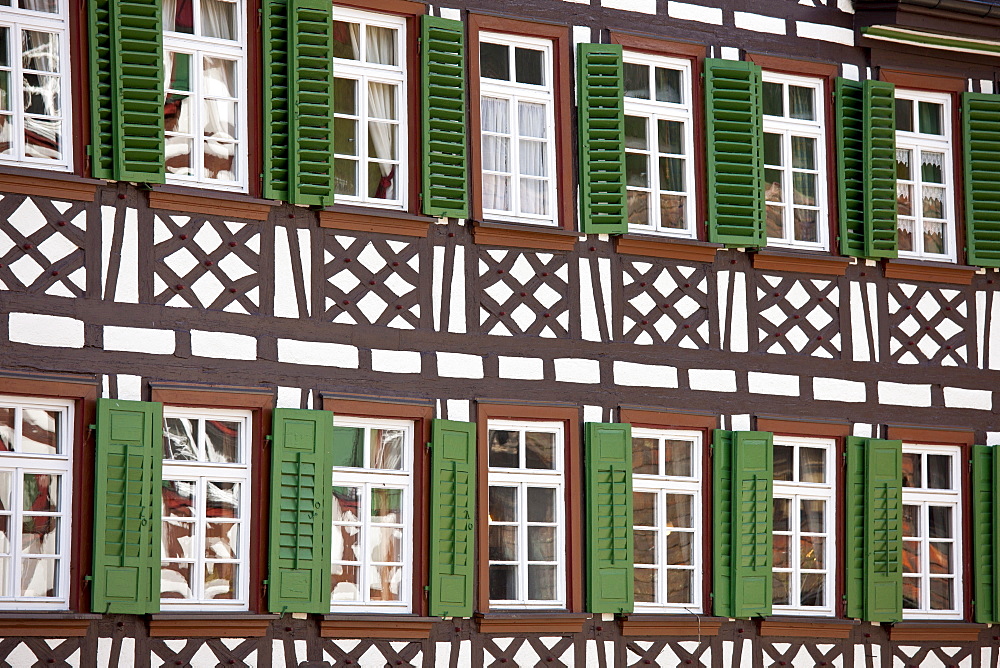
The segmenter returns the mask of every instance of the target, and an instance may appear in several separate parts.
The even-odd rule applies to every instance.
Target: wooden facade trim
[[[850,637],[855,628],[860,627],[860,621],[856,620],[825,618],[785,618],[777,616],[761,619],[759,626],[759,636],[766,636],[833,639],[845,639]]]
[[[427,236],[431,226],[436,222],[434,218],[406,213],[402,211],[387,211],[354,207],[338,207],[319,212],[319,227],[324,228],[360,232],[366,232],[423,238]]]
[[[690,428],[707,430],[716,428],[718,424],[718,417],[712,414],[695,412],[676,412],[664,411],[646,407],[622,405],[619,409],[619,421],[637,426],[647,426],[655,428]]]
[[[889,633],[889,639],[893,642],[925,642],[932,640],[937,643],[949,641],[966,642],[974,642],[978,640],[981,631],[988,627],[984,624],[957,622],[898,622],[893,624]]]
[[[320,618],[320,636],[326,638],[353,639],[357,638],[423,640],[429,638],[432,628],[441,620],[436,617],[423,617],[412,615],[362,614],[356,615],[328,614]]]
[[[622,45],[625,49],[639,51],[658,55],[675,56],[681,56],[694,59],[702,59],[708,56],[708,47],[704,44],[689,42],[681,42],[663,39],[617,30],[610,30],[610,43]]]
[[[157,613],[149,616],[149,637],[166,637],[183,638],[190,637],[241,638],[264,637],[267,633],[272,622],[280,618],[277,614],[206,613],[205,613]]]
[[[85,178],[71,174],[12,167],[4,167],[0,174],[0,192],[46,197],[56,199],[90,202],[94,201],[98,187],[103,181]]]
[[[903,280],[953,284],[962,285],[971,285],[973,278],[977,272],[977,268],[969,266],[913,260],[896,259],[885,261],[885,277]]]
[[[258,221],[267,221],[272,207],[278,204],[274,201],[260,199],[240,194],[214,191],[208,196],[192,194],[190,190],[171,186],[155,186],[149,193],[149,208],[214,216],[236,217]]]
[[[509,223],[476,222],[473,231],[473,242],[480,245],[527,248],[545,250],[570,251],[574,249],[580,235],[578,233],[556,228],[539,226],[520,226]]]
[[[975,431],[956,428],[946,428],[926,426],[915,426],[889,425],[887,429],[887,438],[893,440],[901,440],[908,443],[927,444],[960,445],[970,446],[975,443]]]
[[[798,75],[809,75],[833,79],[839,75],[839,66],[833,63],[796,59],[792,59],[769,55],[754,53],[748,53],[746,57],[750,61],[767,70]]]
[[[59,638],[82,637],[87,635],[93,621],[104,618],[99,614],[83,614],[59,612],[38,612],[36,613],[6,613],[0,614],[0,637],[38,637]]]
[[[766,431],[778,434],[791,435],[807,437],[824,437],[841,438],[851,435],[851,425],[849,421],[800,420],[778,417],[771,417],[757,416],[756,421],[756,429],[760,431]]]
[[[427,5],[411,0],[335,0],[334,5],[339,6],[352,7],[365,10],[406,15],[424,15],[427,11]]]
[[[851,263],[850,258],[828,255],[789,251],[763,250],[752,254],[752,264],[754,268],[760,270],[794,272],[824,275],[829,276],[844,276]]]
[[[693,617],[686,615],[652,614],[628,614],[622,616],[619,620],[622,635],[627,637],[646,636],[663,636],[697,638],[713,637],[717,636],[722,625],[727,620],[717,617]]]
[[[615,246],[618,253],[630,255],[701,262],[712,262],[717,252],[724,247],[720,245],[693,240],[655,237],[644,235],[628,234],[617,238]]]
[[[962,93],[966,91],[967,84],[965,78],[913,72],[880,67],[878,71],[879,80],[889,82],[904,88],[928,90],[938,92]]]
[[[565,634],[581,632],[585,623],[592,617],[588,614],[578,614],[559,612],[543,612],[520,611],[509,613],[498,613],[476,614],[474,618],[481,633],[499,634],[510,633],[519,634],[523,633],[538,634]]]

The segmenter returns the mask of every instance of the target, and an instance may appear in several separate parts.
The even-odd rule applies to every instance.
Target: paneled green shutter
[[[732,516],[732,473],[734,432],[726,430],[713,430],[713,469],[713,610],[716,617],[733,617],[732,594],[732,535],[733,531]]]
[[[865,542],[865,520],[866,498],[865,475],[866,460],[865,456],[868,439],[851,436],[846,438],[846,479],[845,486],[846,496],[845,531],[846,535],[845,554],[845,578],[846,616],[861,620],[864,616],[865,572],[867,560]]]
[[[1000,95],[990,94],[962,93],[962,121],[967,260],[969,264],[987,267],[1000,267]]]
[[[140,614],[158,612],[160,595],[160,515],[162,476],[162,403],[98,399],[94,498],[95,502],[94,547],[92,590],[92,610],[97,613]]]
[[[865,237],[865,256],[872,258],[893,258],[897,256],[897,236],[896,217],[897,209],[895,135],[895,108],[894,87],[891,83],[868,80],[864,82],[864,125],[866,132],[864,151]]]
[[[474,552],[475,539],[476,427],[475,423],[435,420],[432,426],[430,512],[430,613],[437,616],[454,617],[471,617],[473,612]]]
[[[624,121],[624,95],[622,46],[608,44],[580,44],[578,48],[578,101],[580,158],[581,231],[585,233],[621,234],[628,231],[626,188]]]
[[[263,161],[263,194],[265,198],[287,201],[289,197],[289,143],[290,133],[288,51],[289,42],[288,29],[288,6],[286,0],[267,0],[262,6],[263,59],[263,80],[264,84],[263,107],[264,130],[263,135],[264,156]]]
[[[865,187],[864,176],[866,169],[864,159],[864,146],[867,135],[864,124],[864,85],[860,82],[838,77],[835,84],[836,141],[839,188],[839,216],[840,252],[844,255],[859,257],[865,256]]]
[[[463,24],[459,21],[424,15],[422,19],[421,34],[421,64],[424,86],[422,105],[422,161],[423,213],[437,217],[468,218],[467,188],[468,184],[466,118],[465,44]]]
[[[272,612],[328,613],[330,609],[331,534],[333,415],[330,411],[290,409],[275,409],[272,418],[272,439],[268,605]]]
[[[996,623],[998,619],[998,592],[995,586],[997,579],[997,534],[996,527],[997,517],[996,470],[998,465],[995,448],[976,444],[971,450],[972,458],[971,476],[972,482],[972,552],[975,621],[979,623]]]
[[[902,620],[902,465],[901,441],[870,439],[868,443],[866,455],[866,489],[865,540],[868,559],[865,578],[865,594],[866,620],[876,622],[892,622]]]
[[[588,610],[593,613],[627,613],[633,610],[634,596],[633,565],[634,565],[631,425],[620,423],[586,423],[586,489],[588,528],[587,555]]]
[[[144,183],[162,183],[164,179],[164,95],[161,3],[157,0],[96,0],[89,3],[92,146],[91,172],[94,177]]]
[[[707,186],[709,206],[708,235],[710,241],[734,247],[758,247],[766,245],[763,167],[763,121],[761,101],[762,90],[761,67],[749,62],[706,58],[704,62],[706,90]]]

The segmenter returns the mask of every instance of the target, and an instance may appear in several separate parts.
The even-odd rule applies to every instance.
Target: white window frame
[[[963,581],[963,538],[962,529],[964,501],[962,497],[961,478],[962,452],[960,446],[947,446],[907,443],[903,442],[902,450],[903,454],[942,455],[951,457],[951,490],[933,489],[926,487],[928,473],[926,459],[922,457],[921,475],[924,488],[903,487],[901,506],[914,505],[920,506],[920,575],[921,607],[916,609],[903,608],[903,619],[947,619],[960,620],[964,618]],[[931,610],[929,606],[930,587],[929,558],[929,514],[926,510],[928,506],[943,506],[952,508],[953,550],[951,557],[954,572],[951,578],[953,582],[954,608],[950,610]],[[909,576],[904,572],[904,581]],[[909,542],[904,536],[904,543]]]
[[[195,462],[164,459],[162,465],[162,480],[195,480],[197,485],[197,502],[201,511],[195,520],[195,541],[193,567],[193,594],[200,594],[203,585],[205,557],[205,550],[202,541],[205,534],[204,526],[208,521],[204,511],[205,496],[204,491],[207,480],[240,483],[240,515],[237,523],[239,527],[239,555],[233,561],[239,564],[236,589],[237,598],[224,600],[200,598],[178,599],[161,597],[160,604],[163,611],[179,610],[196,611],[212,610],[227,611],[249,611],[250,546],[253,523],[250,488],[252,479],[251,446],[252,412],[243,410],[210,409],[164,406],[163,418],[188,418],[204,420],[222,420],[242,423],[239,447],[241,463]],[[161,553],[161,563],[186,563],[190,560],[164,558]],[[166,517],[160,517],[161,524],[166,521]]]
[[[0,7],[0,27],[10,28],[9,47],[11,51],[10,82],[11,156],[0,156],[0,163],[65,172],[72,171],[73,165],[74,136],[72,121],[72,110],[74,101],[71,78],[71,61],[68,0],[57,0],[59,12],[52,13],[9,7]],[[21,30],[33,30],[58,34],[58,41],[60,70],[58,74],[60,81],[59,96],[62,119],[60,126],[60,149],[63,159],[57,160],[25,156],[25,116],[23,100],[23,59]]]
[[[566,607],[566,563],[568,559],[566,537],[566,518],[565,431],[563,422],[542,422],[499,420],[488,420],[487,430],[535,431],[555,434],[554,469],[524,469],[525,447],[519,449],[521,468],[508,468],[488,467],[487,487],[517,487],[518,517],[516,524],[518,533],[518,592],[523,595],[517,600],[489,600],[489,607],[494,610],[557,609]],[[550,488],[555,490],[555,525],[556,543],[554,551],[556,562],[556,599],[541,601],[527,600],[528,584],[527,513],[527,487]],[[487,554],[487,569],[494,563],[509,564],[514,562],[490,560]],[[494,522],[490,521],[487,507],[487,533]],[[530,561],[534,564],[547,564],[548,562]],[[515,523],[496,523],[510,526]],[[486,456],[488,462],[488,442]]]
[[[62,418],[58,436],[64,453],[57,455],[31,454],[16,452],[0,452],[0,471],[9,471],[11,476],[11,512],[3,514],[8,523],[11,567],[8,573],[8,585],[11,591],[19,590],[21,570],[21,540],[23,509],[23,473],[53,474],[61,476],[61,487],[59,491],[60,509],[53,513],[30,513],[30,515],[45,515],[58,518],[60,522],[58,537],[60,569],[57,584],[62,595],[58,597],[36,597],[14,596],[0,597],[0,610],[64,610],[68,608],[70,580],[73,513],[73,458],[74,404],[70,401],[46,398],[0,395],[0,405],[13,406],[17,409],[15,420],[15,431],[19,436],[22,423],[20,417],[22,409],[61,410]]]
[[[673,476],[662,474],[633,474],[633,493],[655,493],[657,497],[656,511],[658,520],[656,548],[657,562],[651,569],[657,572],[657,603],[639,602],[634,603],[636,612],[688,613],[699,614],[703,612],[702,594],[704,573],[703,568],[703,518],[702,495],[704,482],[702,476],[703,434],[697,431],[632,428],[632,438],[653,438],[659,441],[659,465],[662,472],[664,461],[664,440],[683,440],[691,442],[692,476]],[[692,534],[692,566],[667,566],[667,537],[670,532],[665,525],[668,495],[686,495],[692,497],[693,529],[684,531]],[[688,604],[666,602],[667,584],[667,570],[692,570],[692,602]],[[636,570],[648,567],[635,564]],[[635,528],[650,529],[646,527],[634,526]]]
[[[359,516],[357,522],[333,522],[334,536],[339,525],[360,525],[361,538],[359,542],[362,552],[358,564],[360,575],[360,601],[338,601],[331,598],[331,612],[410,612],[412,607],[414,528],[414,517],[413,506],[415,502],[413,469],[414,455],[414,422],[406,420],[398,420],[344,417],[337,415],[334,420],[335,427],[365,428],[364,466],[360,468],[350,467],[333,467],[332,482],[333,487],[357,487],[361,489],[358,506],[366,509],[366,516]],[[369,544],[368,536],[373,524],[370,520],[371,492],[373,488],[398,489],[402,491],[403,511],[400,521],[405,532],[402,542],[400,594],[400,601],[386,601],[370,600],[370,589],[368,583],[372,566],[368,550]],[[367,436],[369,429],[398,429],[404,432],[402,459],[403,468],[394,470],[371,468],[369,442]],[[340,561],[346,565],[355,565],[349,562]]]
[[[696,206],[696,180],[693,99],[694,93],[691,78],[691,64],[689,60],[624,51],[624,62],[649,67],[651,78],[655,68],[676,70],[681,72],[681,89],[684,100],[681,104],[654,100],[655,92],[651,86],[651,100],[625,96],[624,101],[624,112],[626,116],[638,116],[647,119],[647,136],[650,147],[645,151],[627,148],[626,153],[647,155],[648,159],[649,188],[628,186],[628,190],[644,191],[649,193],[649,215],[650,225],[629,224],[629,232],[689,238],[695,238],[698,232],[695,224]],[[658,163],[660,155],[685,158],[684,176],[686,192],[666,191],[666,194],[676,194],[685,196],[684,215],[686,229],[662,227],[660,200],[660,172]],[[684,154],[660,154],[658,147],[658,131],[657,124],[659,120],[682,122],[684,126]]]
[[[373,26],[397,30],[396,52],[396,66],[333,58],[334,78],[356,80],[358,115],[333,114],[338,118],[350,118],[358,123],[356,143],[358,155],[350,156],[334,153],[334,159],[347,158],[357,162],[358,168],[357,178],[358,196],[336,193],[336,199],[338,203],[397,210],[406,210],[409,180],[408,165],[409,140],[407,55],[408,36],[406,18],[342,7],[335,4],[333,8],[333,20],[361,24],[362,44],[367,38],[365,26]],[[373,159],[368,150],[368,86],[369,82],[390,84],[399,92],[396,100],[397,118],[394,122],[397,128],[396,190],[398,197],[392,200],[368,197],[368,168]]]
[[[783,107],[787,116],[781,117],[763,115],[763,133],[780,135],[782,146],[783,204],[783,226],[784,234],[782,238],[766,237],[767,245],[813,250],[829,251],[829,208],[827,155],[826,84],[823,79],[764,71],[762,75],[764,83],[782,84]],[[795,240],[794,201],[793,172],[815,173],[817,182],[817,218],[818,240],[814,242]],[[814,107],[817,119],[813,121],[789,118],[790,111],[788,85],[813,89],[814,93]],[[816,139],[816,170],[792,169],[792,135]],[[778,169],[773,166],[766,169]]]
[[[835,616],[836,583],[837,501],[836,441],[832,439],[780,436],[774,436],[774,446],[788,446],[793,448],[792,470],[794,476],[799,477],[799,448],[805,447],[825,450],[825,461],[826,483],[816,483],[773,480],[773,498],[789,499],[789,567],[772,570],[789,573],[789,601],[801,600],[801,534],[801,500],[820,500],[825,502],[825,533],[809,532],[809,535],[823,535],[825,539],[824,568],[826,579],[824,588],[825,606],[806,606],[799,604],[773,605],[773,615],[798,615]],[[824,572],[807,568],[806,573]]]
[[[493,220],[528,223],[558,227],[558,214],[559,210],[558,191],[556,122],[555,73],[552,41],[547,39],[492,32],[479,32],[479,41],[508,46],[509,50],[511,81],[501,81],[479,76],[480,99],[475,102],[481,106],[482,97],[506,99],[508,103],[508,134],[483,131],[480,119],[480,133],[482,137],[490,135],[510,137],[510,151],[509,156],[510,172],[490,172],[510,177],[511,188],[510,192],[511,210],[488,209],[483,203],[483,217]],[[543,215],[522,212],[520,207],[521,179],[520,161],[518,105],[521,101],[544,105],[546,109],[546,168],[548,176],[547,200],[549,214]],[[543,74],[546,82],[542,85],[516,83],[514,53],[517,46],[543,51]],[[480,179],[480,188],[485,190],[485,183]],[[481,54],[477,53],[472,57],[479,58]],[[482,175],[487,174],[483,166]]]
[[[913,101],[915,131],[909,132],[897,130],[895,136],[897,150],[909,150],[911,154],[911,174],[914,178],[910,182],[900,179],[898,183],[912,185],[912,215],[907,217],[913,220],[913,251],[898,250],[899,257],[957,263],[957,219],[955,189],[955,172],[953,152],[953,99],[951,94],[907,90],[896,88],[895,98]],[[944,254],[924,252],[922,192],[924,186],[920,171],[922,151],[944,154],[945,205],[944,229],[943,233],[948,252]],[[933,135],[918,132],[919,106],[920,101],[943,105],[942,116],[943,136]],[[930,183],[929,187],[941,187]]]
[[[190,133],[192,140],[192,152],[189,157],[194,175],[178,175],[165,172],[166,183],[222,191],[247,193],[248,189],[249,150],[247,48],[246,5],[245,0],[234,0],[236,7],[236,39],[228,40],[163,30],[163,50],[165,62],[171,52],[190,54],[191,59],[190,104]],[[228,99],[235,102],[237,106],[236,149],[236,166],[239,178],[234,182],[204,177],[204,96],[202,91],[204,75],[204,59],[213,57],[236,61],[237,97],[232,99],[212,94],[211,99]],[[200,0],[191,0],[196,4],[195,17],[200,17]],[[169,94],[170,81],[164,81],[165,96]],[[168,137],[176,134],[168,131]],[[168,71],[164,65],[164,76]]]

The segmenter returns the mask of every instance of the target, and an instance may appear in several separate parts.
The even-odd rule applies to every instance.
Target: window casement
[[[921,258],[957,262],[956,245],[956,224],[952,138],[952,96],[945,93],[932,93],[897,89],[895,95],[898,253],[900,257]]]
[[[635,611],[702,613],[702,524],[701,493],[703,481],[701,473],[702,435],[696,431],[679,431],[632,428]]]
[[[164,411],[162,484],[162,504],[161,605],[163,610],[249,610],[250,498],[251,476],[249,439],[252,413],[245,411],[167,407]]]
[[[70,113],[72,94],[70,88],[68,3],[64,0],[19,0],[0,8],[0,164],[4,163],[66,171],[72,167],[72,133]]]
[[[566,606],[565,578],[566,558],[564,439],[564,423],[490,420],[488,424],[488,505],[489,607],[497,609],[561,608]]]
[[[0,610],[66,609],[69,604],[69,562],[71,545],[72,449],[73,403],[49,399],[0,396]]]
[[[773,614],[804,614],[830,616],[835,614],[835,492],[836,486],[834,461],[835,440],[774,436],[773,539]]]
[[[484,32],[479,34],[481,146],[482,158],[482,200],[483,216],[491,219],[551,225],[557,225],[556,174],[556,144],[553,45],[552,40]]]
[[[407,45],[406,22],[404,18],[333,6],[334,112],[334,153],[335,195],[338,202],[395,209],[406,208],[407,161],[403,157],[408,149],[406,51]]]
[[[652,232],[692,238],[695,234],[694,195],[695,179],[691,66],[690,61],[640,54],[626,51],[624,55],[624,91],[626,168],[629,230],[636,232]]]
[[[244,0],[166,0],[163,7],[164,25],[165,102],[164,106],[165,150],[165,176],[167,183],[246,192],[248,187],[248,172],[246,8]]]
[[[413,460],[414,424],[410,421],[342,417],[335,416],[332,485],[332,534],[331,607],[332,611],[409,612],[412,606],[414,489]]]
[[[962,619],[961,529],[962,525],[960,471],[961,451],[958,446],[935,446],[904,443],[902,459],[903,616],[908,619],[922,618]]]
[[[763,128],[766,216],[766,232],[769,245],[825,250],[829,247],[827,225],[828,213],[825,160],[825,92],[823,80],[764,71],[763,76]]]

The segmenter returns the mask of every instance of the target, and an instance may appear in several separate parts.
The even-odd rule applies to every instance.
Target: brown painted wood
[[[826,437],[841,438],[851,435],[851,421],[816,421],[796,420],[758,416],[756,420],[756,428],[760,431],[768,431],[777,434],[811,437]]]
[[[59,638],[82,637],[86,636],[93,622],[102,619],[102,615],[96,614],[79,614],[55,612],[39,612],[35,613],[6,613],[0,614],[0,637],[36,637]]]
[[[843,639],[850,638],[855,628],[860,626],[860,622],[856,620],[850,620],[826,618],[788,618],[776,616],[762,619],[759,626],[759,636],[776,636],[827,639]]]
[[[886,278],[890,278],[913,281],[920,281],[961,285],[970,285],[977,271],[975,267],[923,261],[917,260],[905,260],[897,259],[886,261],[884,265]]]
[[[406,15],[422,15],[426,13],[427,7],[425,4],[411,0],[337,0],[336,4],[365,10]]]
[[[891,425],[887,426],[887,438],[893,440],[901,440],[908,443],[925,444],[964,445],[968,446],[975,443],[975,432],[971,429],[922,426]]]
[[[268,200],[262,200],[233,193],[214,193],[210,195],[194,194],[190,188],[181,189],[171,186],[157,186],[149,192],[149,208],[217,216],[235,217],[259,221],[266,221],[275,202]]]
[[[617,252],[623,254],[702,262],[713,262],[716,254],[723,246],[697,241],[666,238],[658,238],[645,235],[628,234],[616,239],[615,248]]]
[[[564,251],[573,250],[579,238],[577,233],[555,228],[538,226],[534,227],[520,226],[513,224],[478,222],[473,229],[473,240],[475,244],[493,246],[501,246]]]
[[[703,44],[688,42],[681,42],[619,30],[610,30],[610,43],[622,45],[627,50],[641,51],[649,54],[677,57],[685,57],[691,59],[704,59],[708,54],[708,47]]]
[[[647,636],[685,637],[692,638],[712,638],[717,636],[725,618],[700,616],[695,618],[685,615],[653,614],[627,614],[618,619],[622,635],[626,637]]]
[[[978,640],[980,632],[988,626],[980,624],[957,622],[897,622],[890,627],[889,639],[893,642],[919,642],[924,643],[932,639],[935,643],[947,641],[974,642]]]
[[[826,253],[809,254],[802,252],[763,250],[751,255],[753,268],[764,271],[773,271],[796,272],[829,276],[845,276],[850,262],[849,258],[833,256]]]
[[[892,69],[881,67],[878,70],[879,80],[892,83],[902,88],[957,93],[965,92],[967,86],[965,77],[946,76],[942,75]]]
[[[71,175],[39,170],[13,167],[3,167],[0,171],[0,192],[47,197],[54,199],[70,200],[90,202],[94,201],[98,186],[103,182]]]
[[[148,626],[150,637],[163,637],[186,638],[192,637],[217,638],[241,638],[262,637],[266,636],[273,620],[279,619],[280,615],[266,614],[216,613],[157,613],[149,616]]]
[[[320,636],[326,638],[354,639],[359,638],[385,639],[389,640],[402,639],[423,640],[429,638],[431,631],[441,619],[436,617],[423,617],[404,615],[367,614],[363,615],[346,615],[330,614],[321,616],[320,625]]]
[[[319,211],[319,226],[323,228],[362,232],[369,232],[412,237],[426,237],[435,219],[423,216],[417,216],[401,212],[382,212],[370,209],[353,208],[339,208],[331,210]]]
[[[589,614],[553,613],[525,611],[513,613],[500,613],[476,614],[475,619],[478,629],[482,633],[497,634],[521,634],[525,633],[536,634],[565,634],[580,633],[586,621],[591,618]]]
[[[669,411],[643,407],[622,405],[619,409],[619,420],[639,427],[660,428],[692,428],[702,430],[708,430],[716,428],[718,423],[718,415],[703,413]]]
[[[747,53],[747,59],[767,70],[790,74],[822,77],[831,80],[839,74],[839,68],[837,63],[824,62],[801,59],[794,59],[756,53]],[[825,95],[830,96],[831,91],[827,90]]]

